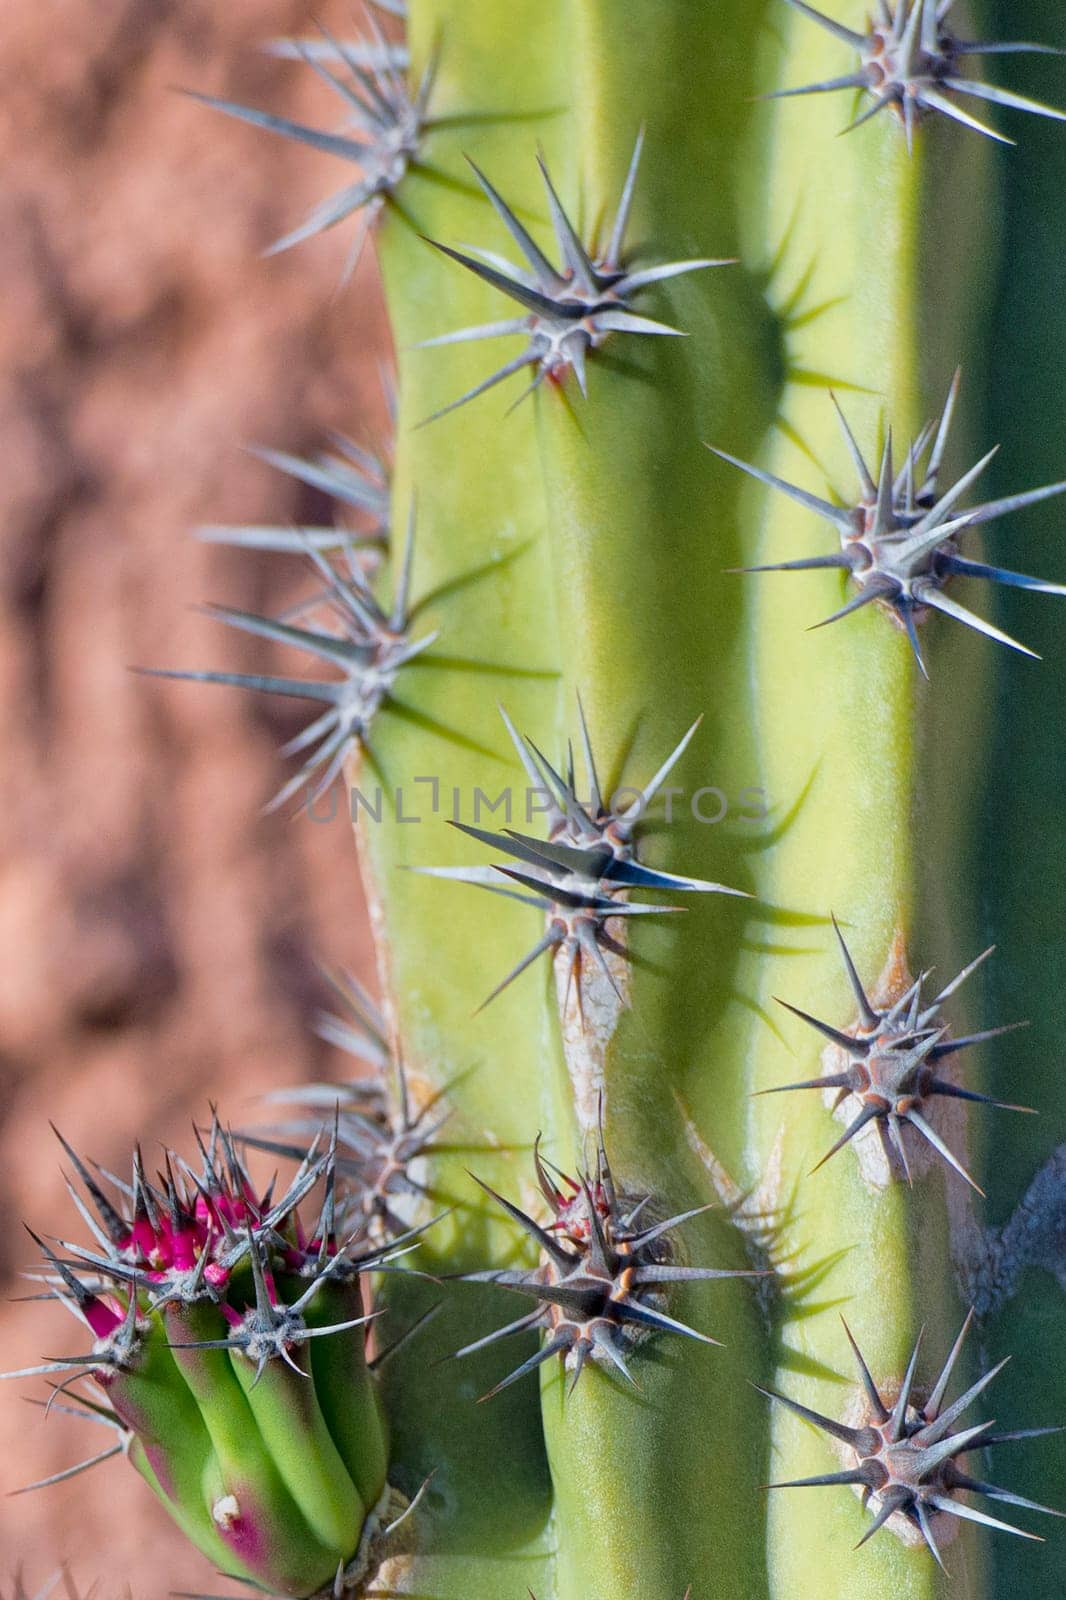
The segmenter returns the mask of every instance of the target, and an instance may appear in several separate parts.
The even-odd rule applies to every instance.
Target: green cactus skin
[[[278,1363],[271,1363],[258,1381],[251,1363],[239,1360],[234,1363],[254,1420],[289,1492],[315,1535],[336,1551],[335,1567],[353,1554],[367,1509],[347,1476],[341,1456],[328,1431],[311,1382],[304,1381],[297,1388],[295,1373],[281,1371]]]
[[[654,313],[688,333],[687,339],[650,341],[618,361],[590,362],[588,406],[565,407],[550,393],[540,397],[537,420],[549,503],[549,539],[568,690],[580,688],[603,765],[615,769],[627,734],[636,734],[622,782],[646,770],[701,712],[706,719],[674,780],[690,791],[707,781],[733,797],[760,781],[746,735],[752,711],[740,649],[743,615],[720,572],[740,559],[734,505],[715,494],[701,442],[729,424],[751,441],[772,417],[775,345],[765,305],[741,266],[668,284]],[[736,1381],[735,1360],[763,1343],[750,1292],[693,1289],[673,1312],[727,1344],[727,1352],[686,1347],[636,1362],[642,1404],[596,1371],[567,1400],[558,1372],[545,1370],[543,1403],[559,1530],[555,1593],[563,1600],[620,1593],[760,1595],[764,1507],[757,1496],[763,1428],[752,1391]],[[633,123],[648,127],[632,232],[659,257],[735,254],[739,205],[728,151],[747,119],[764,8],[735,5],[684,22],[670,4],[647,4],[627,19],[625,48],[618,48],[612,6],[593,3],[575,8],[574,153],[568,195],[582,194],[590,216],[617,191]],[[632,940],[655,968],[631,970],[632,1010],[621,1018],[606,1054],[607,1131],[619,1177],[671,1211],[717,1198],[684,1142],[679,1102],[691,1107],[699,1081],[716,1082],[716,1142],[722,1159],[733,1164],[728,1103],[744,1101],[734,1064],[743,1061],[754,1018],[727,1000],[759,923],[742,903],[709,898],[661,928],[636,930]],[[753,825],[700,826],[689,813],[648,849],[654,864],[751,889],[748,865],[736,847]],[[738,1239],[720,1211],[690,1226],[690,1260],[745,1265]],[[678,1419],[689,1410],[710,1419],[697,1468],[680,1443]],[[671,1528],[669,1539],[632,1538],[636,1516]],[[706,107],[723,105],[722,123],[708,125]],[[630,528],[627,556],[618,560],[623,528]],[[574,1140],[570,1117],[554,1137]]]
[[[431,817],[424,825],[384,823],[360,827],[358,840],[372,902],[386,904],[389,931],[379,944],[379,964],[411,1076],[446,1088],[454,1113],[446,1141],[455,1153],[433,1161],[434,1199],[458,1208],[429,1236],[421,1264],[429,1272],[471,1270],[511,1259],[515,1238],[467,1176],[467,1169],[509,1193],[561,1083],[559,1040],[536,976],[501,997],[494,1019],[471,1014],[537,934],[529,910],[500,899],[488,919],[477,890],[420,878],[404,867],[469,861],[467,842],[445,825],[454,788],[466,797],[466,820],[477,786],[492,796],[524,782],[495,709],[501,699],[520,725],[542,726],[554,692],[550,683],[472,674],[430,674],[415,667],[408,680],[420,709],[462,730],[499,755],[497,761],[427,739],[415,728],[382,718],[380,763],[391,789],[403,787],[407,814]],[[443,628],[440,650],[535,669],[557,670],[559,654],[544,546],[545,490],[528,414],[502,427],[503,391],[417,432],[412,427],[486,375],[491,357],[477,344],[447,352],[412,349],[418,340],[503,314],[489,291],[431,250],[394,215],[380,231],[380,252],[400,366],[403,418],[398,427],[394,504],[404,506],[418,483],[419,590],[492,564],[487,576],[452,594],[426,621]],[[547,1464],[535,1384],[518,1385],[481,1407],[474,1403],[536,1344],[529,1338],[450,1368],[434,1364],[517,1314],[511,1296],[487,1292],[451,1297],[420,1339],[383,1369],[383,1389],[402,1486],[410,1493],[432,1471],[425,1507],[426,1550],[390,1581],[401,1589],[478,1600],[547,1589],[547,1553],[554,1545]],[[539,140],[553,167],[564,157],[568,64],[559,47],[563,8],[536,0],[472,8],[456,3],[411,13],[411,43],[420,61],[441,43],[432,106],[441,118],[476,112],[478,121],[436,131],[428,148],[434,162],[452,174],[464,174],[466,150],[535,216],[543,202],[533,154]],[[447,242],[481,238],[487,208],[482,196],[442,189],[412,174],[402,199],[419,231]],[[383,1286],[390,1336],[441,1296],[394,1278]],[[440,776],[441,813],[432,819],[430,787],[413,783],[418,775]],[[463,49],[444,47],[449,35],[465,39]],[[499,71],[517,49],[522,65]]]
[[[904,635],[870,612],[808,636],[802,632],[843,603],[838,579],[743,578],[757,587],[754,619],[760,760],[768,791],[787,805],[812,786],[786,835],[766,857],[762,893],[773,904],[835,910],[861,973],[872,988],[897,952],[914,965],[950,966],[974,915],[962,892],[941,906],[944,836],[965,837],[965,796],[943,791],[932,805],[924,769],[976,761],[974,717],[959,709],[959,685],[979,697],[987,652],[931,626],[931,692],[918,683]],[[792,196],[801,196],[783,269],[796,277],[815,261],[808,304],[842,302],[792,335],[790,356],[797,366],[873,392],[846,394],[849,421],[873,446],[882,407],[906,444],[934,409],[934,396],[969,350],[969,332],[982,304],[983,287],[954,249],[937,281],[938,327],[927,319],[922,280],[951,241],[937,215],[937,195],[957,183],[968,195],[967,216],[980,217],[983,146],[930,124],[909,159],[897,126],[885,119],[849,139],[838,139],[840,105],[809,105],[799,140],[793,102],[771,110],[769,185],[779,202],[769,210],[763,247],[769,257],[789,227]],[[920,1322],[937,1348],[947,1348],[963,1312],[951,1257],[949,1206],[969,1204],[953,1187],[960,1181],[934,1163],[916,1182],[872,1189],[851,1149],[810,1177],[806,1174],[842,1130],[816,1094],[753,1101],[748,1170],[753,1180],[777,1164],[776,1196],[790,1212],[776,1249],[801,1281],[809,1273],[818,1292],[781,1295],[775,1322],[775,1386],[816,1409],[838,1410],[855,1383],[837,1312],[842,1309],[875,1373],[899,1380]],[[838,1490],[835,1504],[817,1515],[802,1490],[771,1495],[766,1561],[772,1594],[933,1596],[948,1586],[927,1552],[883,1535],[855,1553],[867,1519],[850,1491]],[[856,1015],[837,951],[806,930],[760,966],[758,999],[772,1012],[774,995],[847,1027]],[[778,408],[801,449],[779,434],[764,464],[787,478],[814,486],[808,449],[835,483],[850,484],[849,469],[824,388],[786,382]],[[776,1041],[763,1036],[751,1081],[759,1090],[822,1074],[821,1040],[785,1014]],[[770,1474],[775,1481],[840,1469],[826,1442],[792,1416],[771,1415]],[[807,554],[810,519],[754,494],[759,531],[753,562]],[[795,18],[785,30],[790,82],[822,75],[831,51]],[[977,1542],[961,1535],[945,1554],[946,1565],[980,1594]],[[830,254],[818,246],[841,213],[855,220]],[[788,676],[802,671],[802,704],[819,707],[817,717],[800,717]],[[972,276],[956,297],[950,285],[956,270]],[[971,238],[967,259],[985,254]],[[924,827],[909,825],[919,807]]]
[[[842,137],[841,96],[775,97],[841,73],[844,46],[797,1],[409,0],[412,83],[435,61],[424,139],[374,229],[401,375],[391,527],[418,521],[413,596],[434,645],[407,665],[347,769],[391,1042],[416,1106],[442,1093],[449,1127],[418,1156],[428,1170],[417,1276],[391,1272],[375,1285],[381,1372],[367,1366],[361,1328],[308,1343],[309,1381],[227,1351],[174,1350],[197,1407],[183,1470],[206,1486],[226,1477],[247,1418],[262,1444],[257,1481],[287,1594],[328,1586],[387,1480],[419,1504],[378,1576],[390,1593],[450,1600],[612,1600],[631,1595],[710,1600],[992,1600],[1058,1593],[1066,1579],[1066,1542],[1017,1542],[941,1514],[930,1531],[875,1528],[853,1485],[764,1489],[853,1467],[831,1436],[895,1402],[919,1334],[911,1432],[969,1307],[978,1320],[951,1394],[1015,1355],[995,1387],[998,1428],[1054,1432],[1066,1403],[1054,1353],[1061,1319],[1063,1154],[1058,1141],[1063,869],[1055,730],[1065,663],[1055,602],[1013,592],[995,607],[973,578],[952,579],[952,596],[1047,651],[1039,668],[934,614],[920,626],[926,683],[904,632],[879,605],[810,632],[853,595],[840,571],[738,572],[832,551],[832,537],[809,511],[738,472],[738,461],[823,497],[850,491],[854,471],[829,399],[834,388],[869,462],[891,424],[900,461],[963,363],[966,383],[945,469],[952,483],[999,437],[1007,441],[989,500],[1063,477],[1061,244],[1054,214],[1066,172],[1063,129],[1025,118],[1022,150],[1005,152],[937,113],[906,137],[892,111]],[[747,899],[694,894],[680,916],[633,918],[568,985],[562,956],[544,956],[500,989],[543,932],[543,913],[449,877],[488,860],[449,820],[543,838],[497,706],[554,762],[583,721],[607,787],[643,782],[700,717],[674,772],[673,821],[637,831],[641,865],[746,891]],[[484,1186],[548,1222],[530,1161],[535,1141],[557,1170],[590,1172],[600,1132],[628,1205],[647,1195],[648,1223],[692,1210],[668,1264],[756,1270],[754,1283],[670,1285],[661,1306],[722,1349],[651,1334],[625,1348],[636,1389],[591,1359],[573,1382],[559,1359],[489,1396],[538,1350],[538,1333],[491,1337],[532,1305],[505,1288],[539,1263]],[[468,155],[551,257],[536,149],[589,252],[616,202],[639,131],[645,135],[628,234],[639,266],[736,256],[736,264],[642,287],[635,310],[685,337],[612,337],[588,351],[587,385],[555,372],[509,417],[530,371],[455,405],[506,362],[511,346],[443,339],[512,314],[501,292],[440,250],[515,251],[462,158]],[[988,1213],[944,1155],[904,1128],[910,1184],[874,1125],[821,1163],[845,1130],[824,1093],[773,1092],[843,1070],[804,1016],[854,1034],[858,983],[883,1012],[933,965],[926,1001],[994,939],[1000,954],[943,1008],[953,1038],[1032,1017],[1035,1027],[950,1059],[949,1080],[1044,1112],[1040,1122],[942,1097],[932,1103],[933,1134],[990,1190]],[[1052,1511],[1063,1507],[1062,1440],[1018,1443],[994,1479]],[[1058,505],[1025,513],[1004,564],[1060,578]],[[996,0],[980,36],[1056,40],[1062,20],[1049,0]],[[307,1309],[314,1328],[358,1316],[356,1289],[338,1278]],[[1012,86],[1044,98],[1049,64],[1006,56]],[[825,0],[833,21],[866,32],[864,0]],[[169,1494],[207,1551],[196,1499],[180,1484]],[[591,1189],[573,1226],[597,1227]],[[988,529],[988,560],[1009,548]]]
[[[728,793],[761,786],[775,808],[767,824],[701,828],[685,816],[651,846],[653,863],[756,890],[757,907],[710,899],[664,927],[640,926],[630,1000],[606,1052],[607,1129],[616,1165],[670,1208],[722,1195],[721,1171],[779,1208],[770,1257],[787,1272],[769,1340],[745,1297],[691,1290],[675,1313],[729,1342],[729,1352],[660,1351],[640,1371],[643,1405],[593,1370],[568,1399],[559,1368],[543,1368],[542,1408],[554,1494],[555,1561],[544,1591],[579,1600],[634,1593],[941,1595],[948,1582],[927,1553],[886,1534],[853,1552],[866,1522],[848,1490],[816,1510],[799,1493],[762,1498],[759,1482],[832,1469],[823,1441],[793,1418],[754,1412],[735,1377],[761,1374],[822,1409],[853,1390],[836,1308],[842,1304],[883,1380],[900,1377],[920,1319],[940,1344],[957,1330],[966,1296],[953,1260],[952,1215],[970,1210],[953,1174],[926,1162],[915,1185],[870,1192],[851,1151],[811,1179],[806,1172],[839,1133],[817,1096],[800,1105],[748,1094],[822,1071],[816,1039],[773,1008],[772,993],[845,1026],[853,1019],[828,913],[842,917],[865,979],[874,986],[893,953],[955,971],[980,948],[965,866],[978,803],[952,776],[980,759],[989,646],[932,624],[923,634],[935,681],[920,686],[903,635],[872,613],[807,639],[802,630],[838,606],[838,579],[730,578],[722,568],[806,553],[811,519],[734,478],[698,449],[704,439],[824,493],[819,467],[788,441],[796,437],[839,484],[846,469],[825,387],[833,380],[873,450],[882,413],[907,440],[938,407],[955,363],[965,360],[969,405],[977,410],[994,238],[979,242],[991,200],[989,151],[954,127],[923,127],[912,159],[891,120],[839,141],[839,104],[787,103],[752,112],[744,92],[825,75],[832,45],[791,15],[758,6],[685,13],[651,3],[626,16],[589,0],[538,16],[570,63],[571,138],[558,153],[545,132],[555,186],[590,219],[615,201],[636,125],[648,127],[633,228],[653,259],[739,253],[741,266],[668,284],[651,311],[690,335],[590,356],[588,401],[547,387],[506,423],[490,395],[405,440],[402,419],[420,420],[494,369],[484,345],[461,346],[455,366],[433,350],[402,357],[401,479],[433,486],[444,509],[469,500],[442,460],[498,462],[485,478],[511,486],[511,510],[535,504],[527,476],[541,469],[552,614],[540,595],[531,640],[553,637],[563,675],[553,705],[541,689],[537,722],[519,721],[551,755],[570,731],[573,687],[580,688],[599,760],[619,778],[643,772],[701,711],[707,719],[676,780],[693,788],[704,771]],[[449,1020],[427,1056],[425,976],[412,988],[397,973],[444,944],[437,918],[480,918],[470,955],[491,950],[493,968],[448,975],[476,1005],[533,941],[529,932],[510,958],[509,913],[458,887],[447,899],[386,876],[395,860],[471,861],[446,840],[399,828],[368,830],[372,873],[384,901],[388,966],[405,1046],[428,1073],[506,1039],[507,1114],[520,1078],[510,1041],[544,1037],[534,1124],[564,1166],[581,1146],[558,1057],[556,995],[542,970],[518,980],[486,1018]],[[396,228],[382,238],[390,307],[400,344],[506,314],[505,304],[449,267],[440,273],[430,326],[418,254]],[[462,143],[525,219],[543,210],[512,129],[506,154],[479,132]],[[494,25],[482,10],[454,19],[414,5],[412,47],[439,21],[449,75],[477,62]],[[501,229],[486,207],[478,233],[451,199],[417,219],[431,237],[501,248]],[[974,1595],[988,1588],[988,1539],[962,1529],[946,1562]],[[691,1242],[692,1260],[744,1253],[720,1214]],[[451,1096],[463,1113],[481,1086],[466,1080]],[[951,1018],[956,1033],[978,1023],[960,1000]],[[713,1184],[690,1147],[720,1163]],[[976,1056],[964,1080],[980,1087]],[[492,1054],[476,1076],[492,1083]],[[491,538],[493,506],[478,521]],[[690,1415],[708,1420],[680,1437]]]
[[[106,1388],[116,1413],[135,1433],[137,1443],[130,1452],[132,1462],[188,1537],[210,1558],[226,1568],[233,1559],[211,1519],[208,1500],[219,1467],[203,1417],[180,1379],[162,1327],[152,1327],[142,1350],[141,1358],[133,1370],[116,1376]]]

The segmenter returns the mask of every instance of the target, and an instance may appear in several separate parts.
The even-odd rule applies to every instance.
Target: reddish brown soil
[[[333,299],[347,240],[336,234],[269,262],[259,252],[340,176],[335,163],[234,124],[171,92],[183,83],[303,115],[331,116],[310,73],[257,53],[260,40],[307,24],[307,9],[285,0],[50,0],[6,0],[0,11],[0,462],[0,710],[5,758],[0,776],[0,1235],[0,1367],[25,1365],[82,1337],[58,1307],[11,1303],[34,1253],[20,1223],[58,1234],[79,1228],[63,1190],[48,1118],[105,1164],[124,1165],[133,1138],[182,1142],[210,1096],[237,1119],[262,1088],[338,1067],[309,1038],[307,1020],[318,999],[315,956],[370,974],[364,912],[345,826],[259,815],[282,775],[273,750],[294,724],[288,713],[229,690],[162,683],[130,674],[130,665],[264,666],[266,657],[192,609],[206,599],[273,610],[301,577],[284,559],[240,556],[189,540],[198,521],[296,520],[322,510],[240,450],[246,442],[310,449],[328,426],[372,432],[380,406],[374,375],[384,339],[371,261],[339,300]],[[106,1600],[129,1587],[138,1600],[217,1586],[121,1460],[54,1489],[0,1502],[0,1595],[21,1559],[32,1593],[62,1558]],[[23,1397],[41,1389],[27,1382],[0,1387],[0,1492],[57,1470],[99,1447],[94,1429],[32,1410]]]

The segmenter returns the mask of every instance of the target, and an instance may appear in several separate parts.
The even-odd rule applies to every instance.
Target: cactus
[[[150,664],[154,674],[312,701],[315,713],[284,753],[303,758],[271,805],[339,801],[350,810],[375,933],[382,1007],[347,978],[319,1031],[359,1062],[350,1084],[293,1086],[285,1113],[233,1134],[215,1120],[196,1168],[173,1162],[150,1184],[139,1158],[117,1194],[67,1146],[92,1244],[42,1241],[41,1285],[89,1325],[92,1349],[33,1368],[116,1436],[97,1460],[126,1453],[192,1540],[227,1575],[279,1596],[410,1594],[449,1600],[615,1600],[622,1594],[749,1600],[1053,1596],[1066,1581],[1066,1542],[1037,1537],[1029,1513],[1062,1516],[1063,1152],[1058,1142],[1063,868],[1052,751],[1065,652],[1054,606],[1023,612],[1048,662],[1014,638],[1015,602],[1066,587],[1014,569],[1066,573],[1053,530],[1066,486],[1058,370],[1066,336],[1053,205],[1066,173],[1064,114],[1021,90],[1052,82],[1062,19],[1046,0],[990,4],[983,30],[952,0],[833,0],[825,13],[799,1],[410,0],[402,42],[397,6],[376,0],[358,36],[273,43],[343,100],[345,125],[329,132],[216,97],[209,108],[305,144],[357,172],[275,248],[349,226],[348,272],[372,227],[399,361],[394,441],[384,453],[337,439],[312,460],[268,452],[271,463],[338,501],[335,526],[202,529],[206,538],[309,561],[307,601],[281,619],[215,608],[225,625],[308,655],[321,678]],[[256,1150],[287,1165],[280,1198],[258,1192],[249,1171]],[[1001,566],[998,525],[1013,512],[1026,553]],[[976,99],[1028,136],[1022,148],[966,108]],[[999,249],[1011,260],[1009,316],[991,292]],[[847,139],[841,132],[837,88],[856,102]],[[1014,42],[1019,11],[1047,43]],[[984,1452],[1017,1442],[993,1480]],[[1002,1374],[994,1424],[985,1391]]]

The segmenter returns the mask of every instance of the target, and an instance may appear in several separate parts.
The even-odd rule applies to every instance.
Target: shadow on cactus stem
[[[868,393],[866,386],[842,373],[831,375],[807,368],[791,345],[792,338],[849,303],[850,295],[842,292],[816,299],[815,283],[823,263],[817,251],[805,258],[797,271],[789,262],[802,212],[801,202],[798,198],[768,260],[751,268],[751,276],[771,312],[777,337],[777,389],[783,390],[787,382],[802,387],[821,387],[846,392]],[[785,418],[778,416],[774,424],[791,438],[795,432]],[[804,453],[811,454],[797,435],[794,441]]]
[[[769,1176],[743,1191],[701,1135],[679,1091],[673,1093],[682,1121],[685,1141],[705,1171],[758,1279],[753,1285],[766,1333],[773,1338],[785,1310],[789,1321],[801,1321],[847,1302],[847,1295],[814,1301],[812,1295],[852,1253],[853,1247],[842,1248],[807,1261],[808,1247],[794,1239],[802,1198],[799,1174],[792,1176],[787,1195],[780,1195],[776,1177]],[[840,1378],[832,1368],[808,1354],[793,1350],[777,1341],[774,1365],[833,1382]],[[787,1250],[782,1246],[788,1239],[795,1240]]]
[[[535,377],[509,409],[513,410],[548,378],[560,385],[572,371],[582,395],[587,397],[586,360],[614,333],[677,337],[682,331],[634,312],[629,302],[633,295],[660,282],[706,268],[736,264],[732,259],[696,259],[664,263],[635,270],[625,264],[627,232],[644,138],[643,130],[639,131],[609,236],[601,247],[595,241],[586,248],[560,201],[542,155],[538,156],[561,265],[554,264],[543,253],[516,214],[474,162],[470,163],[477,181],[523,258],[520,268],[490,252],[465,253],[431,239],[426,242],[525,309],[522,316],[470,327],[420,341],[421,349],[521,335],[528,339],[525,349],[471,389],[424,420],[426,424],[439,420],[528,366]]]

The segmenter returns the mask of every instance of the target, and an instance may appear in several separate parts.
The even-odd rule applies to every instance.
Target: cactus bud
[[[74,1193],[96,1247],[38,1241],[46,1261],[41,1281],[89,1329],[93,1343],[85,1355],[53,1357],[34,1372],[59,1375],[62,1390],[90,1378],[107,1397],[106,1408],[74,1394],[74,1405],[100,1417],[120,1439],[96,1461],[124,1450],[196,1547],[226,1574],[282,1597],[356,1591],[385,1518],[399,1509],[386,1481],[388,1450],[384,1419],[365,1349],[366,1324],[360,1273],[383,1265],[381,1249],[358,1254],[360,1234],[339,1240],[335,1227],[336,1138],[324,1152],[314,1143],[281,1196],[258,1192],[230,1134],[215,1117],[195,1168],[168,1154],[157,1182],[149,1182],[138,1150],[130,1184],[98,1178],[64,1141],[86,1195]],[[318,1189],[322,1196],[316,1223],[307,1227],[299,1208]]]

